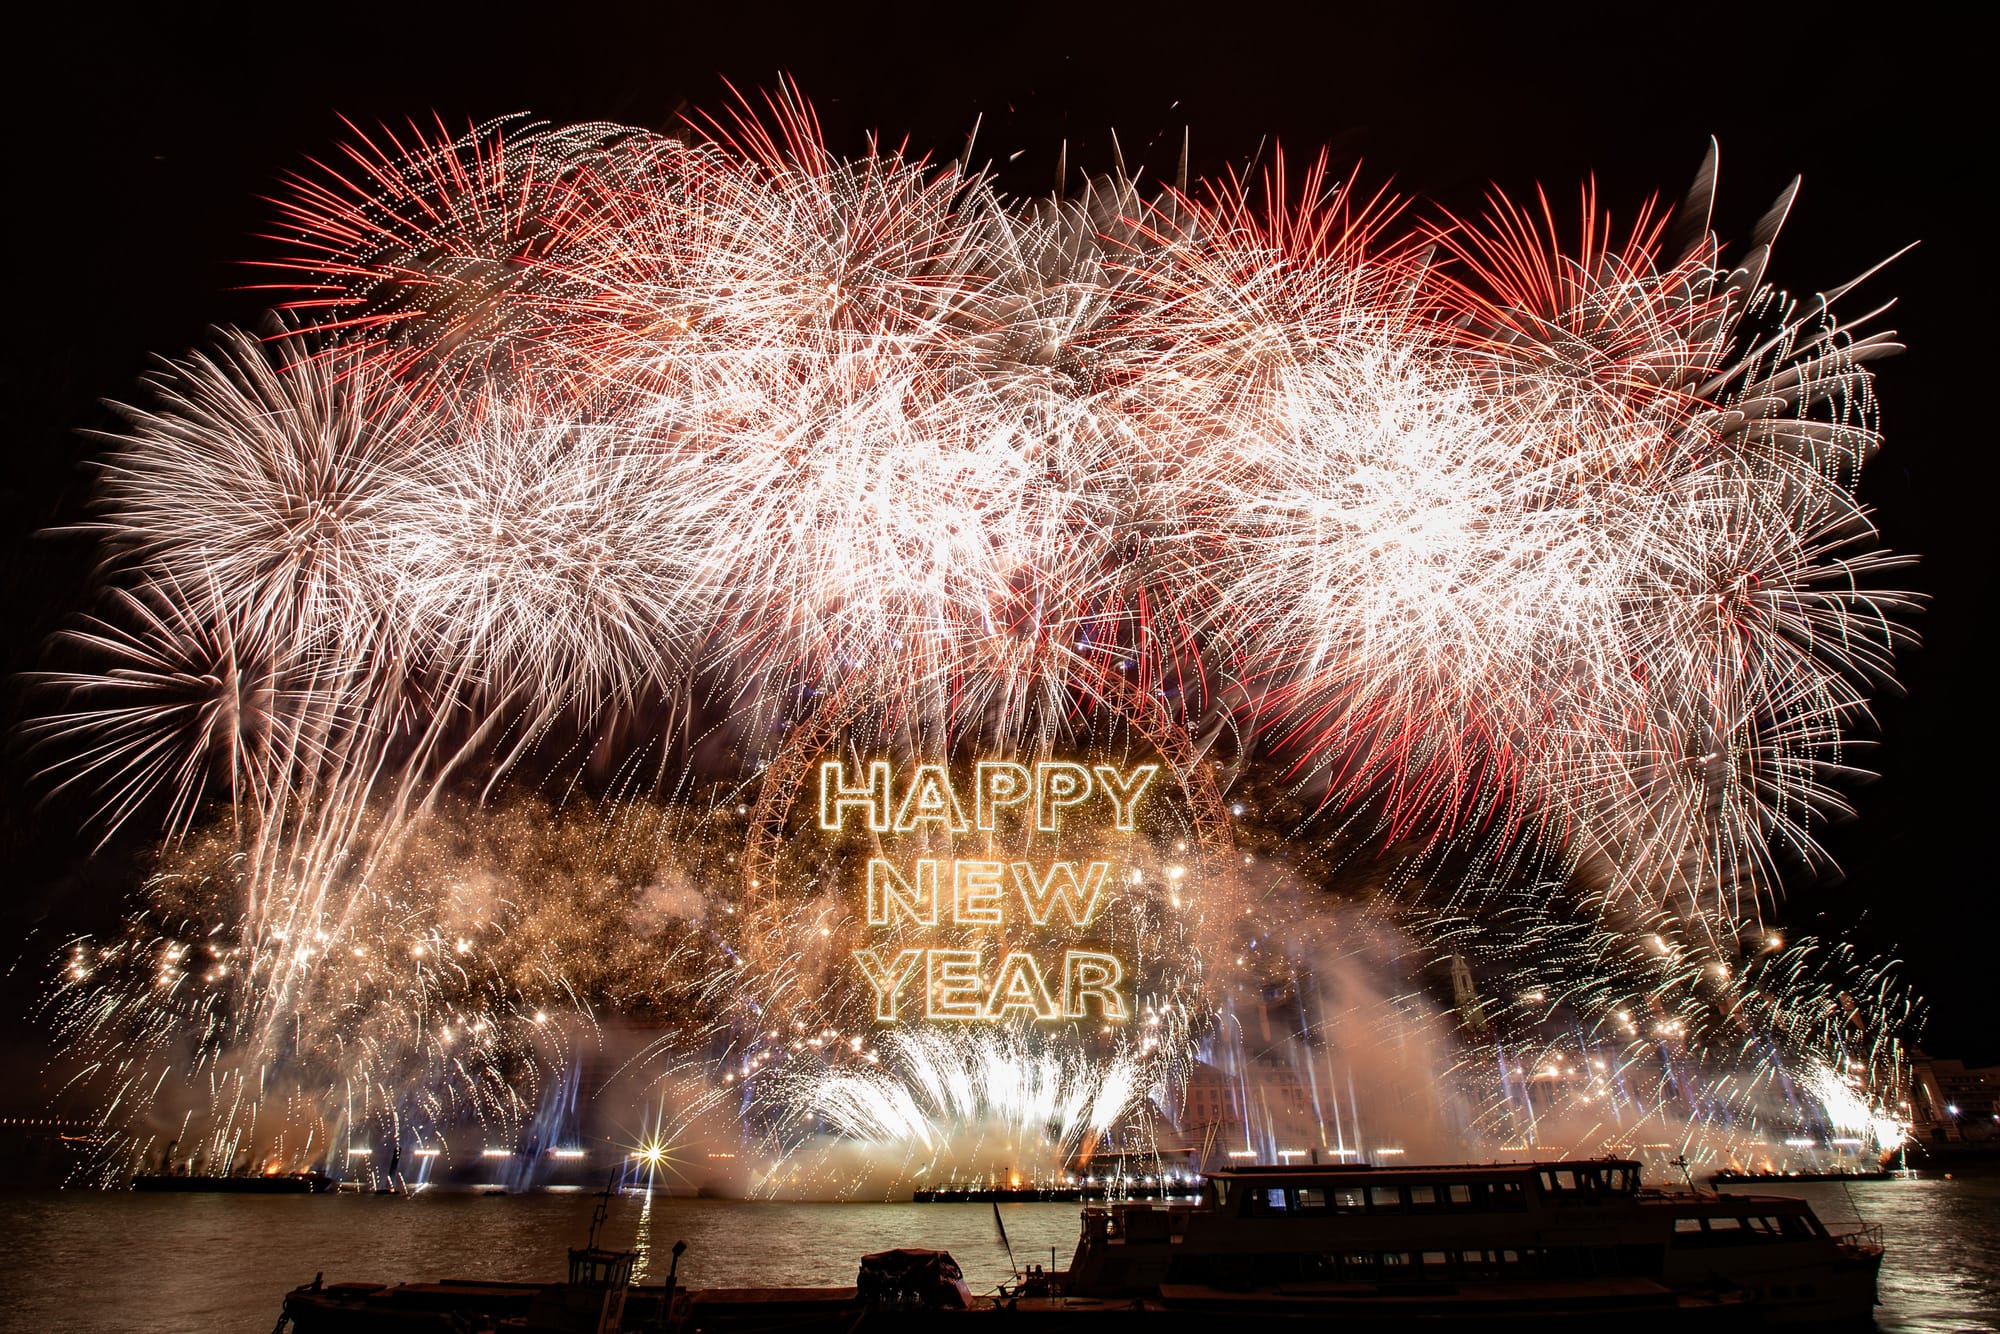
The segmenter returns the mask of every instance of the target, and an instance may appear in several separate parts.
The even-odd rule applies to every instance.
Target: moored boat
[[[1047,1328],[1211,1329],[1217,1319],[1238,1316],[1285,1324],[1336,1320],[1349,1332],[1417,1326],[1430,1330],[1598,1330],[1615,1321],[1623,1334],[1704,1324],[1704,1334],[1727,1328],[1862,1328],[1870,1324],[1883,1248],[1873,1232],[1832,1233],[1804,1201],[1787,1197],[1646,1190],[1636,1161],[1601,1161],[1421,1167],[1240,1167],[1211,1174],[1197,1203],[1125,1202],[1084,1207],[1078,1245],[1068,1271],[1031,1270],[990,1296],[969,1293],[949,1254],[898,1250],[864,1257],[854,1288],[763,1287],[695,1290],[627,1285],[631,1255],[594,1250],[574,1252],[569,1285],[451,1284],[318,1286],[293,1292],[285,1310],[299,1334],[336,1334],[367,1329],[767,1330],[925,1329],[986,1315]],[[579,1278],[578,1255],[607,1256]]]
[[[1871,1323],[1882,1252],[1879,1235],[1866,1228],[1836,1236],[1796,1197],[1646,1190],[1637,1161],[1604,1161],[1407,1167],[1245,1167],[1210,1174],[1203,1203],[1191,1208],[1127,1205],[1085,1208],[1077,1255],[1065,1280],[1072,1292],[1166,1294],[1200,1288],[1294,1299],[1305,1288],[1350,1294],[1434,1292],[1467,1299],[1473,1291],[1518,1296],[1551,1283],[1580,1298],[1590,1282],[1653,1285],[1680,1299],[1739,1296],[1770,1326],[1865,1327]],[[1641,1288],[1624,1288],[1626,1301],[1642,1307]]]

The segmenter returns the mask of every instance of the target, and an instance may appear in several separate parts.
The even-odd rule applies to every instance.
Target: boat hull
[[[676,1294],[673,1328],[723,1334],[829,1331],[853,1334],[951,1329],[1190,1331],[1212,1334],[1218,1319],[1246,1318],[1287,1328],[1338,1322],[1344,1334],[1423,1328],[1428,1331],[1600,1331],[1614,1321],[1621,1334],[1682,1330],[1698,1319],[1706,1334],[1757,1327],[1755,1308],[1732,1297],[1689,1297],[1652,1284],[1584,1284],[1528,1289],[1414,1293],[1372,1290],[1249,1290],[1173,1287],[1152,1298],[976,1297],[963,1308],[864,1303],[852,1288],[699,1289]],[[364,1283],[298,1290],[284,1307],[295,1334],[361,1334],[365,1331],[479,1334],[504,1327],[538,1329],[535,1312],[574,1309],[577,1304],[560,1284],[539,1288],[511,1284],[439,1283],[378,1288]],[[658,1329],[662,1289],[633,1288],[625,1298],[621,1330]]]

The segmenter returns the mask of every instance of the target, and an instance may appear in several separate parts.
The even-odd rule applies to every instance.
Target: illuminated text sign
[[[1124,1020],[1129,1014],[1121,959],[1103,950],[1066,947],[1039,953],[976,940],[984,932],[1020,934],[1022,927],[1067,941],[1090,931],[1104,909],[1112,867],[1108,860],[895,859],[877,855],[867,859],[864,890],[867,928],[892,940],[851,952],[881,1022],[920,1017],[932,1020]],[[876,835],[993,833],[1007,825],[1054,837],[1089,808],[1115,832],[1134,832],[1137,806],[1157,776],[1160,767],[1046,761],[1030,765],[992,759],[975,764],[970,794],[961,793],[946,764],[919,763],[898,789],[890,762],[880,759],[851,777],[840,760],[820,765],[819,828],[830,834],[864,830]],[[914,935],[954,932],[951,946],[906,944]]]

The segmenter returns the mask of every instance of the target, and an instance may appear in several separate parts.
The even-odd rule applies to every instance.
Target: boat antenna
[[[1693,1185],[1690,1165],[1683,1151],[1677,1158],[1671,1161],[1668,1165],[1679,1169],[1690,1192],[1698,1193]]]
[[[992,1203],[996,1227],[1008,1255],[1010,1266],[1016,1278],[1020,1278],[1020,1270],[1013,1256],[996,1197]]]
[[[599,1230],[608,1217],[608,1209],[616,1178],[617,1169],[615,1167],[608,1176],[606,1185],[598,1195],[591,1222],[586,1245],[586,1250],[595,1250]]]
[[[1853,1196],[1849,1181],[1843,1176],[1841,1183],[1844,1195],[1850,1212],[1856,1221],[1865,1226],[1867,1222]]]

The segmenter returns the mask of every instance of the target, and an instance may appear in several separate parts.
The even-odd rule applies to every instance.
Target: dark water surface
[[[436,1191],[409,1198],[360,1196],[246,1197],[69,1191],[0,1195],[0,1330],[269,1334],[287,1290],[323,1271],[329,1281],[469,1277],[557,1280],[564,1276],[566,1246],[583,1244],[595,1198],[585,1193],[493,1197]],[[659,1282],[674,1240],[689,1242],[680,1273],[691,1286],[851,1284],[860,1254],[901,1244],[947,1249],[957,1258],[974,1290],[989,1289],[1010,1272],[988,1205],[741,1203],[628,1195],[613,1201],[604,1241],[646,1253],[646,1281]],[[1884,1226],[1888,1250],[1877,1320],[1884,1331],[2000,1331],[2000,1174],[1944,1179],[1795,1187],[1831,1225],[1858,1216]],[[1001,1206],[1016,1260],[1067,1263],[1078,1231],[1076,1205]]]

